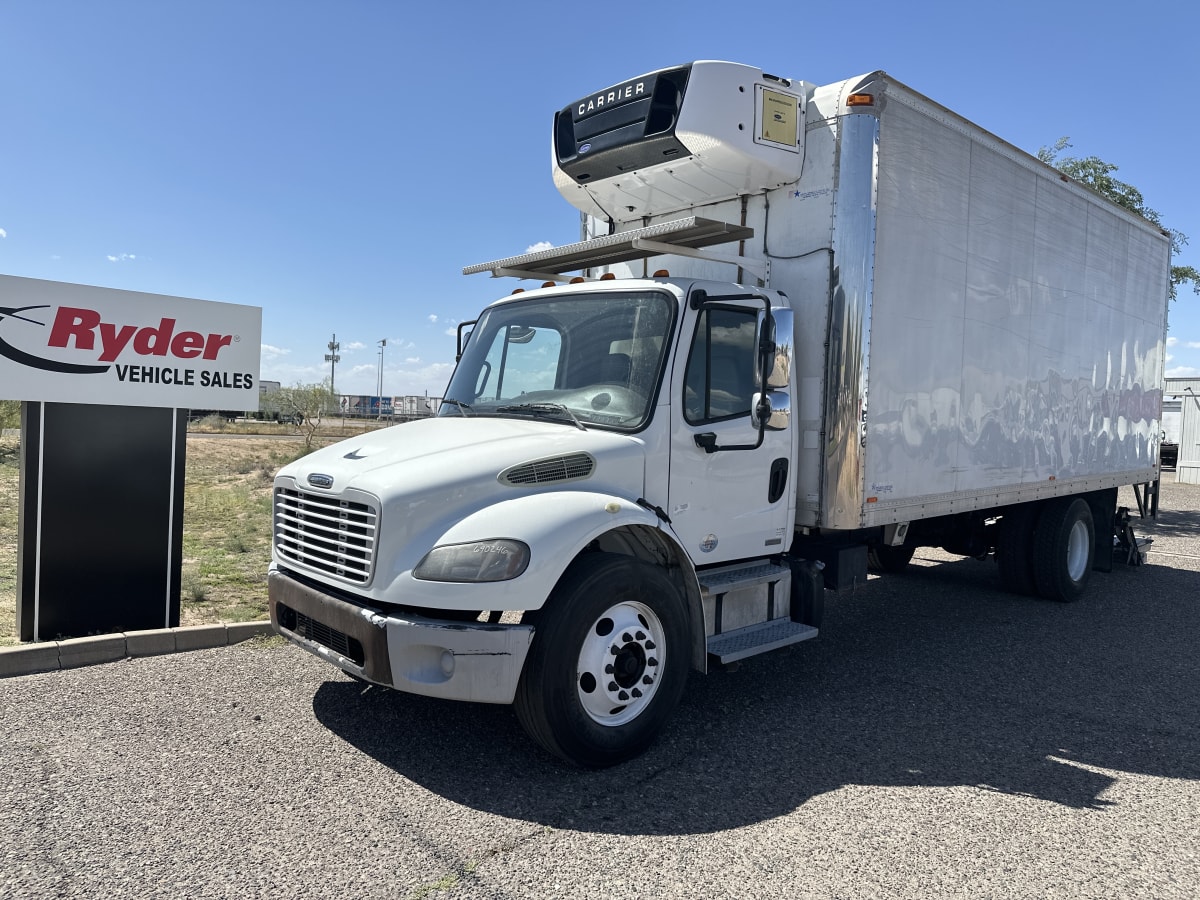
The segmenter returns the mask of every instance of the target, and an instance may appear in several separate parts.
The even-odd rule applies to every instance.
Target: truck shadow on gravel
[[[814,797],[850,785],[941,787],[967,786],[1082,809],[1108,809],[1105,791],[1126,773],[1200,780],[1200,674],[1191,637],[1200,631],[1200,574],[1154,564],[1096,576],[1086,600],[1067,606],[1004,594],[996,588],[994,565],[971,560],[936,562],[920,558],[907,574],[874,580],[853,593],[830,597],[822,638],[704,676],[692,674],[683,702],[660,741],[642,757],[609,770],[589,773],[557,762],[525,737],[509,708],[433,701],[337,680],[324,683],[313,698],[315,715],[330,731],[421,787],[467,807],[557,828],[616,834],[662,835],[708,833],[749,825],[792,812]]]

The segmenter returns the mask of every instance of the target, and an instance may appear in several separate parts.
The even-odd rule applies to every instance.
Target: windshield
[[[626,430],[640,429],[649,419],[674,316],[674,301],[670,294],[655,291],[603,292],[509,302],[488,310],[477,323],[449,385],[439,416],[503,415],[526,416],[556,420],[575,427],[601,426]]]

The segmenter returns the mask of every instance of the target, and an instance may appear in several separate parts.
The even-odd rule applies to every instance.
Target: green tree
[[[335,400],[328,381],[317,384],[298,384],[292,387],[279,389],[278,400],[280,415],[284,420],[293,422],[304,437],[306,451],[311,450],[317,432],[323,419],[334,407]]]
[[[21,402],[13,400],[0,400],[0,429],[7,428],[16,428],[20,427],[21,410]]]
[[[1139,215],[1163,229],[1170,239],[1173,259],[1178,257],[1188,242],[1187,235],[1162,225],[1160,213],[1146,205],[1143,195],[1137,188],[1115,177],[1118,167],[1095,156],[1083,158],[1060,155],[1071,146],[1068,137],[1062,137],[1051,147],[1041,147],[1036,154],[1040,160],[1124,208]],[[1179,285],[1191,283],[1194,293],[1200,294],[1200,272],[1193,266],[1171,265],[1170,297],[1175,299]]]

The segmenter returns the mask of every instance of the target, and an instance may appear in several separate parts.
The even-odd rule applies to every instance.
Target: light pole
[[[383,364],[384,348],[386,347],[387,339],[378,340],[379,348],[378,385],[379,418],[383,418]]]

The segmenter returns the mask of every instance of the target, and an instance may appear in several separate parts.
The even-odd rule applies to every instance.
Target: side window
[[[557,330],[544,327],[535,328],[511,325],[497,333],[494,341],[488,352],[476,391],[477,399],[497,401],[518,398],[523,394],[554,389],[561,354],[562,336]]]
[[[685,419],[692,424],[749,415],[754,388],[755,340],[757,318],[754,310],[724,307],[706,307],[701,312],[689,355],[685,377]]]

